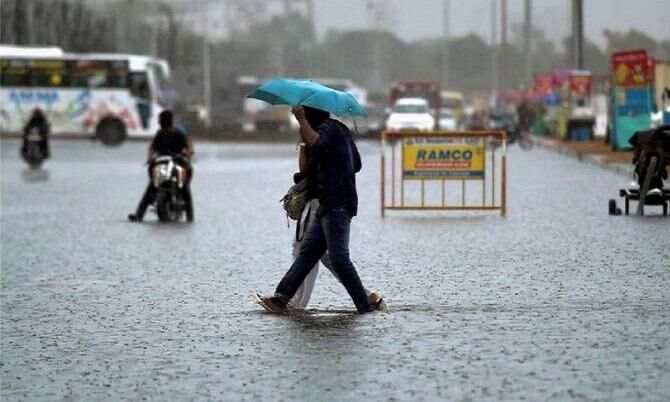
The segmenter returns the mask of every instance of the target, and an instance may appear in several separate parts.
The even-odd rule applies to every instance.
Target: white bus
[[[41,48],[10,46],[0,46],[0,132],[19,133],[34,109],[39,108],[46,114],[51,126],[52,135],[94,136],[109,145],[117,145],[127,138],[150,137],[158,130],[157,116],[163,109],[160,104],[161,90],[169,79],[170,71],[167,61],[148,56],[124,54],[87,54],[65,53],[58,47]]]

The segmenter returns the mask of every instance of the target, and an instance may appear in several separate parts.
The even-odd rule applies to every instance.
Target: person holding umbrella
[[[319,205],[316,214],[317,219],[309,228],[303,239],[295,261],[278,285],[274,296],[261,297],[261,302],[268,311],[277,313],[284,312],[289,302],[319,259],[328,251],[332,268],[352,299],[359,313],[371,312],[377,309],[370,302],[355,267],[351,261],[349,254],[349,237],[351,220],[357,213],[357,199],[355,175],[361,168],[360,156],[347,127],[343,124],[329,117],[329,112],[310,107],[296,106],[293,112],[300,125],[300,136],[314,158]]]
[[[313,159],[319,204],[316,214],[316,219],[309,227],[303,238],[297,257],[278,285],[273,296],[263,296],[258,300],[269,312],[280,313],[285,311],[289,302],[317,262],[327,250],[333,270],[353,301],[359,314],[375,311],[382,298],[371,303],[349,255],[349,239],[351,219],[357,214],[358,198],[356,188],[355,175],[362,167],[359,153],[346,125],[330,117],[330,111],[340,115],[347,113],[364,115],[364,111],[351,95],[325,87],[313,82],[279,79],[270,81],[248,95],[275,104],[282,103],[294,106],[293,113],[299,124],[300,137]]]
[[[293,236],[292,253],[294,260],[298,257],[304,236],[312,225],[317,219],[316,214],[319,208],[318,193],[318,189],[316,186],[316,170],[309,151],[303,142],[299,146],[299,156],[298,161],[299,171],[292,176],[296,184],[303,180],[307,180],[306,201],[303,209],[296,223],[295,235]],[[288,304],[295,309],[305,309],[311,297],[319,270],[319,262],[317,262],[307,276]],[[385,310],[386,307],[379,292],[366,290],[369,302],[381,310]],[[339,278],[333,269],[327,251],[321,258],[320,262],[337,278]]]

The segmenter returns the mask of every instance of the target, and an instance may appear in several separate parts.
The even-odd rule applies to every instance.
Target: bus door
[[[148,129],[150,124],[153,108],[153,99],[150,80],[146,71],[139,72],[129,72],[130,84],[130,92],[136,102],[136,106],[141,123],[143,129]]]

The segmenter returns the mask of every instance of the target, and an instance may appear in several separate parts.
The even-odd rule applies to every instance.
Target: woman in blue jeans
[[[293,238],[293,259],[297,259],[305,234],[313,222],[317,219],[316,212],[319,206],[319,202],[313,187],[308,188],[307,195],[308,199],[299,219],[296,224],[295,236]],[[310,271],[290,301],[289,305],[293,308],[300,309],[304,309],[308,304],[312,294],[318,274],[319,268],[319,262],[317,262]],[[299,159],[299,166],[300,172],[294,176],[294,181],[299,181],[313,173],[312,165],[308,153],[304,144],[300,144]],[[368,301],[372,304],[381,308],[384,307],[381,296],[378,292],[365,290],[368,297]],[[333,271],[331,263],[327,252],[321,257],[320,262],[337,278],[337,274]],[[314,178],[309,181],[314,183]]]
[[[292,110],[300,125],[300,134],[313,160],[314,172],[313,176],[319,203],[313,222],[307,229],[294,262],[277,287],[275,295],[263,297],[259,300],[268,311],[279,313],[285,311],[289,303],[314,267],[327,251],[333,271],[349,294],[359,313],[373,312],[381,302],[381,298],[371,303],[349,255],[349,240],[351,219],[356,215],[358,200],[356,190],[355,175],[361,168],[360,156],[348,129],[344,124],[330,118],[328,112],[313,108],[298,106]]]

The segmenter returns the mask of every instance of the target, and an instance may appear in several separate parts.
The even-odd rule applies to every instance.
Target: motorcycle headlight
[[[158,169],[159,175],[159,177],[163,179],[168,178],[169,178],[170,174],[168,167],[166,164],[163,164],[159,166],[159,171]]]

